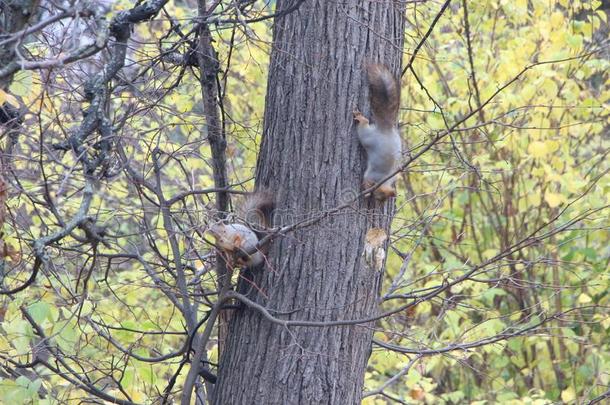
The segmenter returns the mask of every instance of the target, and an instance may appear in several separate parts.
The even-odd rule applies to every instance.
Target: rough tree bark
[[[40,0],[18,0],[8,2],[0,1],[0,39],[5,39],[4,37],[22,30],[35,14]],[[10,42],[0,47],[0,66],[4,66],[14,61],[16,55],[14,42]],[[5,89],[11,81],[13,76],[12,74],[7,77],[0,79],[0,88]]]
[[[275,191],[281,212],[281,223],[286,224],[317,215],[340,204],[360,191],[365,155],[357,140],[351,113],[357,107],[368,113],[367,91],[363,65],[367,60],[380,61],[400,73],[404,26],[404,2],[347,0],[340,2],[306,0],[297,11],[277,19],[274,28],[274,44],[270,64],[263,137],[257,171],[257,186]],[[214,397],[214,404],[357,404],[361,399],[364,373],[371,349],[372,323],[353,326],[285,328],[264,319],[255,309],[245,308],[234,312],[220,366]],[[249,290],[248,297],[269,309],[273,315],[283,319],[325,321],[358,319],[376,314],[382,264],[370,267],[363,255],[367,231],[374,227],[388,228],[391,218],[391,203],[380,206],[360,198],[352,207],[276,240],[270,252],[268,268],[253,275],[253,280],[240,280],[240,291]],[[278,11],[290,7],[293,1],[277,1]]]
[[[22,30],[28,22],[34,19],[38,6],[39,0],[22,0],[9,2],[0,1],[0,40]],[[13,129],[18,126],[18,112],[16,108],[12,106],[6,101],[0,105],[0,126],[6,124]],[[0,46],[0,69],[14,62],[16,58],[16,49],[15,42],[8,42]],[[6,90],[12,81],[14,75],[12,73],[2,77],[0,75],[0,90]]]

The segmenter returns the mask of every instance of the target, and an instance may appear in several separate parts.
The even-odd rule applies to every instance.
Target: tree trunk
[[[366,155],[358,143],[351,113],[356,107],[368,114],[367,89],[364,68],[365,61],[377,61],[387,64],[394,72],[400,72],[404,26],[404,2],[386,1],[363,2],[359,0],[337,2],[306,0],[296,12],[275,19],[274,46],[271,56],[263,139],[258,163],[257,186],[272,190],[277,197],[280,224],[285,225],[316,216],[355,197],[360,191]],[[229,334],[220,362],[219,377],[214,396],[214,404],[360,404],[365,369],[371,349],[372,323],[353,326],[316,327],[284,327],[264,319],[256,309],[245,308],[236,311],[231,320]],[[323,321],[359,319],[377,314],[378,294],[384,260],[368,261],[363,256],[366,232],[375,227],[388,228],[392,211],[392,203],[380,205],[361,198],[350,207],[275,240],[271,249],[267,268],[252,275],[252,280],[240,280],[240,291],[249,290],[248,297],[281,319]],[[295,3],[289,1],[277,1],[277,10],[286,9]]]
[[[23,29],[30,20],[36,13],[39,4],[39,0],[17,0],[15,1],[0,1],[0,34],[4,40],[4,35],[8,36]],[[0,46],[0,67],[4,67],[15,60],[16,55],[15,46],[16,42],[10,42],[5,45]],[[4,78],[0,78],[0,89],[5,89],[11,83],[13,75],[12,74]]]

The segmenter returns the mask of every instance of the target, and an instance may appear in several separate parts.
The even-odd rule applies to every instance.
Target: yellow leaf
[[[539,193],[533,193],[529,194],[527,199],[530,205],[534,207],[538,207],[540,205],[541,201],[541,197]]]
[[[9,91],[18,96],[26,96],[30,92],[32,85],[32,72],[28,71],[21,71],[16,73],[10,86]]]
[[[545,143],[546,146],[549,152],[552,153],[558,150],[560,145],[559,146],[559,142],[552,140],[547,140]]]
[[[578,174],[571,174],[567,179],[566,186],[567,190],[571,193],[576,193],[580,191],[586,187],[588,183],[581,178]]]
[[[551,30],[550,29],[550,24],[546,21],[540,21],[537,25],[537,27],[539,31],[542,38],[547,39],[549,38]]]
[[[563,169],[565,165],[565,159],[560,158],[559,156],[554,156],[551,161],[551,165],[555,170],[560,172],[564,170]]]
[[[557,96],[559,90],[557,85],[554,80],[553,80],[549,78],[544,80],[541,87],[543,90],[545,95],[546,95],[553,98]]]
[[[516,0],[514,3],[514,8],[520,13],[526,14],[528,9],[528,0]]]
[[[549,207],[554,208],[560,205],[565,199],[563,195],[556,193],[547,192],[545,195],[545,200],[549,206]]]
[[[528,147],[528,152],[532,157],[536,158],[540,158],[544,157],[548,153],[548,149],[546,144],[547,143],[538,141],[533,141]]]
[[[543,177],[545,176],[545,172],[544,168],[540,167],[533,169],[531,172],[532,175],[536,177]]]
[[[7,102],[13,106],[18,108],[19,104],[16,98],[12,95],[7,93],[1,89],[0,90],[0,105],[2,105],[6,102]]]
[[[522,316],[522,315],[519,311],[515,311],[509,318],[511,321],[515,321],[519,320]]]
[[[551,16],[551,24],[554,28],[558,28],[562,26],[564,22],[564,17],[562,13],[558,11],[555,11]]]
[[[519,92],[519,96],[520,96],[522,100],[526,101],[526,102],[532,99],[536,92],[536,88],[532,85],[528,85],[523,87],[523,89]]]
[[[416,308],[416,312],[421,315],[422,314],[428,314],[430,313],[432,308],[430,302],[426,301],[419,304],[414,308]]]
[[[557,173],[550,170],[550,168],[549,168],[547,176],[547,179],[550,181],[560,182],[562,180],[562,176]]]
[[[578,303],[582,304],[586,304],[591,302],[592,300],[590,296],[584,293],[583,293],[579,295],[578,299]]]
[[[571,402],[575,400],[576,396],[574,389],[573,390],[572,386],[561,392],[561,397],[564,403],[566,403]]]
[[[483,252],[483,256],[485,259],[489,259],[493,257],[497,254],[497,250],[493,249],[488,249]]]

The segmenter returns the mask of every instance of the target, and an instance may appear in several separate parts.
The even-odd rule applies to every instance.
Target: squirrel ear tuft
[[[233,238],[233,245],[236,247],[241,247],[242,239],[240,235],[239,234],[235,234]]]

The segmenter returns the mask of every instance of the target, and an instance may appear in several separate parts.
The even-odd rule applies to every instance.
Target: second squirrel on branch
[[[257,267],[263,264],[268,248],[268,244],[258,247],[259,242],[266,234],[265,229],[271,226],[273,212],[275,208],[275,201],[273,195],[265,190],[249,194],[240,210],[237,220],[231,223],[220,222],[212,225],[207,231],[215,238],[217,247],[221,250],[230,266],[247,267]]]
[[[359,139],[367,154],[367,167],[364,175],[363,188],[366,189],[383,182],[378,188],[373,191],[373,196],[378,200],[383,201],[397,194],[394,187],[395,177],[385,180],[389,176],[398,168],[402,153],[401,140],[397,127],[397,122],[400,99],[400,86],[398,81],[385,65],[371,64],[366,67],[369,87],[369,97],[372,113],[373,123],[369,123],[368,119],[359,111],[354,111],[354,119],[357,124],[357,131]]]

